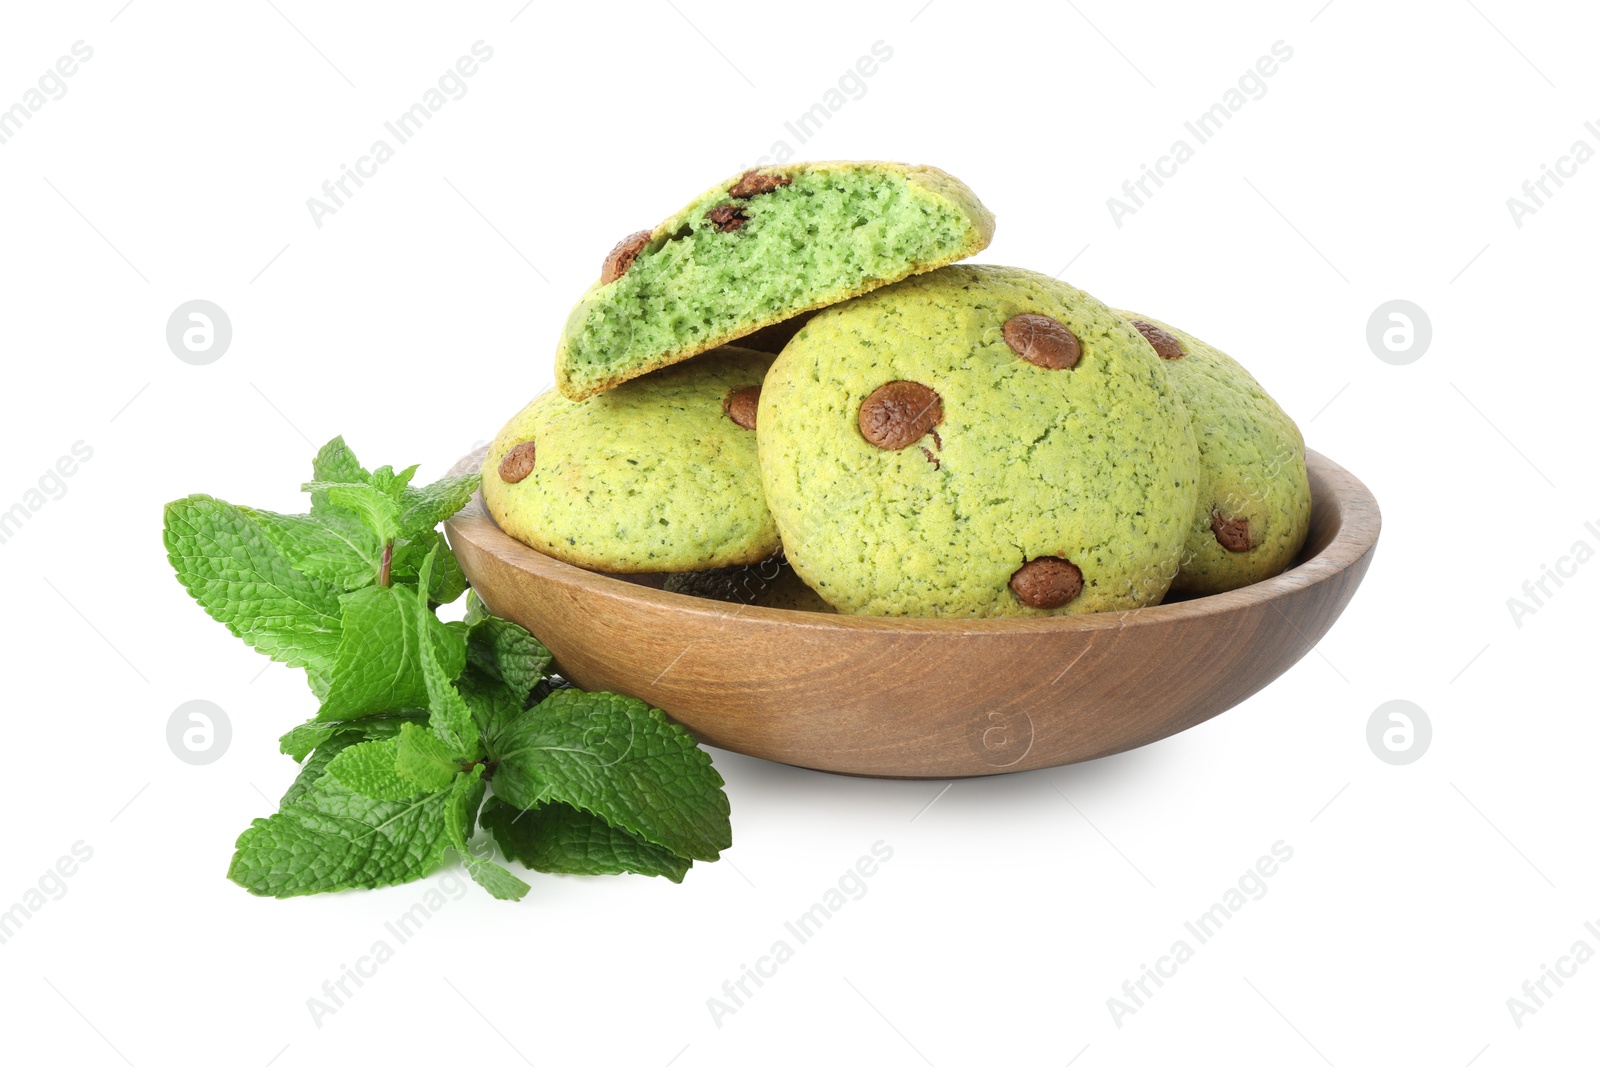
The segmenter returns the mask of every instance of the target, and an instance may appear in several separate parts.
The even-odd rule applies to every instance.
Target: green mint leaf
[[[313,720],[295,727],[280,737],[280,752],[291,757],[298,763],[304,762],[311,753],[323,745],[338,731],[340,724],[332,722],[321,722]]]
[[[438,524],[453,516],[464,507],[478,487],[481,477],[477,471],[466,475],[449,476],[419,488],[405,488],[401,495],[402,512],[399,523],[402,536],[409,537],[418,531],[434,529]]]
[[[465,866],[470,877],[496,899],[520,901],[532,887],[507,869],[492,861],[473,856],[463,852]]]
[[[449,822],[452,835],[451,844],[460,854],[470,877],[496,899],[520,901],[532,887],[493,861],[475,854],[468,846],[467,837],[473,830],[485,790],[481,779],[483,766],[474,766],[470,772],[458,776],[452,788],[452,807]]]
[[[396,773],[419,789],[431,791],[445,790],[460,772],[465,754],[454,751],[425,726],[409,722],[402,725],[398,736],[395,769]]]
[[[367,740],[397,736],[405,722],[426,722],[426,712],[421,710],[408,710],[400,712],[380,714],[347,721],[325,721],[313,719],[294,728],[280,737],[280,751],[301,763],[313,749],[321,750],[332,737],[346,735],[355,740]]]
[[[468,592],[464,621],[469,627],[492,615],[474,589]]]
[[[391,466],[386,465],[373,471],[370,484],[386,494],[398,504],[420,466],[415,464],[396,473]]]
[[[491,797],[483,807],[479,823],[493,834],[503,853],[532,869],[550,873],[597,875],[627,873],[665,877],[678,884],[693,862],[610,825],[592,814],[558,803],[550,803],[532,811],[522,811],[498,797]]]
[[[324,773],[269,818],[257,819],[240,835],[227,876],[254,894],[284,897],[355,887],[371,888],[416,880],[438,869],[462,832],[461,822],[483,790],[477,775],[463,775],[449,791],[421,794],[402,801],[369,798],[349,789],[331,773]]]
[[[516,719],[501,735],[502,754],[494,779],[495,792],[520,809],[533,809],[554,800],[594,814],[606,822],[684,857],[711,861],[732,842],[728,800],[710,758],[684,729],[641,700],[610,693],[590,693],[569,689],[556,692]]]
[[[487,614],[468,624],[467,659],[490,677],[504,683],[521,704],[542,678],[552,659],[550,651],[527,630],[508,620]]]
[[[196,495],[166,505],[163,534],[167,555],[185,589],[210,615],[251,646],[275,660],[313,672],[329,671],[338,653],[342,631],[337,588],[298,571],[242,510],[210,496]]]
[[[381,565],[382,542],[359,518],[342,510],[332,510],[320,515],[288,515],[242,507],[241,511],[255,522],[265,536],[297,570],[345,590],[351,590],[373,584],[377,579]]]
[[[468,844],[467,837],[473,832],[477,812],[482,800],[483,791],[480,785],[477,793],[460,806],[451,824],[455,836],[451,843],[462,856],[464,865],[472,879],[497,899],[519,901],[532,887],[500,865],[485,857],[475,854]],[[458,781],[479,782],[483,768],[476,765],[468,775],[462,775]]]
[[[452,680],[462,672],[465,662],[465,627],[455,623],[449,630],[461,644],[451,644],[447,650],[451,655],[449,659],[443,658],[432,642],[423,643],[420,649],[419,664],[425,685],[430,728],[442,742],[456,752],[474,752],[478,747],[479,731],[471,710]],[[415,595],[414,610],[440,625],[427,604],[427,589],[436,557],[431,552],[421,568],[419,586]]]
[[[366,739],[362,730],[338,728],[323,740],[302,766],[294,781],[280,800],[280,809],[294,803],[324,775],[328,764],[344,749]]]
[[[313,481],[344,483],[369,483],[372,476],[361,465],[341,436],[336,436],[320,449],[313,461]]]
[[[331,507],[341,513],[354,514],[383,543],[391,541],[398,535],[400,508],[395,495],[369,484],[312,481],[302,484],[302,489],[313,494],[314,501],[320,498],[326,508]],[[314,504],[313,513],[318,511]]]
[[[427,694],[426,705],[429,710],[429,726],[441,742],[457,751],[472,751],[476,746],[479,733],[471,711],[461,693],[451,681],[451,676],[461,670],[458,664],[453,672],[429,644],[421,650],[420,663]]]
[[[464,628],[442,624],[410,588],[372,586],[340,596],[343,637],[339,644],[328,691],[317,717],[323,721],[355,718],[378,712],[429,706],[432,690],[426,680],[424,664],[430,660],[448,678],[459,673],[465,661]]]
[[[453,775],[437,788],[426,790],[415,781],[401,775],[397,768],[400,738],[363,741],[342,749],[327,766],[326,774],[351,792],[376,800],[391,801],[406,801],[425,791],[437,792],[448,787]]]
[[[428,600],[438,604],[452,603],[467,590],[467,581],[459,563],[442,535],[437,530],[425,530],[396,542],[391,565],[392,580],[416,584],[420,582],[421,567],[430,553],[435,553],[436,557],[427,588]]]
[[[499,749],[498,739],[504,731],[522,712],[526,705],[507,685],[493,678],[469,662],[455,686],[469,708],[473,720],[490,756],[498,757]]]

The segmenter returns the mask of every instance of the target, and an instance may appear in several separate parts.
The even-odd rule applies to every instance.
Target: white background
[[[0,108],[16,102],[79,39],[94,55],[0,150],[5,391],[0,510],[18,501],[80,439],[94,456],[4,545],[7,816],[0,910],[82,840],[94,854],[0,951],[0,1031],[8,1059],[96,1064],[431,1062],[1106,1064],[1189,1062],[1506,1064],[1592,1062],[1600,961],[1585,965],[1518,1027],[1505,1002],[1599,923],[1593,662],[1600,561],[1585,564],[1518,626],[1505,602],[1581,539],[1600,548],[1595,466],[1597,160],[1516,225],[1505,202],[1600,120],[1592,7],[1483,1],[1185,4],[709,3],[425,5],[103,0],[6,8],[0,19]],[[342,432],[368,464],[422,462],[431,479],[548,383],[557,328],[613,243],[770,151],[783,139],[798,158],[883,158],[938,164],[972,184],[1000,220],[984,261],[1036,268],[1209,338],[1250,366],[1320,449],[1366,480],[1384,508],[1385,530],[1365,587],[1318,649],[1257,697],[1185,735],[1089,765],[945,784],[845,779],[714,753],[732,802],[736,847],[677,886],[658,879],[533,877],[520,906],[468,889],[318,1027],[306,1003],[426,892],[426,885],[281,901],[255,899],[223,878],[233,839],[293,777],[274,739],[315,709],[299,674],[260,658],[187,600],[160,551],[160,504],[195,491],[292,511],[315,444]],[[894,850],[867,889],[719,1028],[706,1004],[878,840]],[[1281,39],[1294,56],[1144,207],[1115,226],[1105,203]],[[1119,1027],[1107,1003],[1280,839],[1294,850],[1267,888]],[[494,58],[319,229],[305,205],[481,39]],[[164,740],[170,712],[197,697],[221,704],[234,724],[231,749],[209,767],[180,763]],[[163,336],[172,309],[195,297],[221,304],[233,323],[232,347],[208,367],[180,363]],[[1420,761],[1391,767],[1367,749],[1366,722],[1379,703],[1403,697],[1426,709],[1435,736]],[[1432,346],[1410,366],[1380,362],[1365,341],[1368,315],[1394,297],[1417,302],[1433,321]],[[880,40],[893,55],[806,145],[784,130]]]

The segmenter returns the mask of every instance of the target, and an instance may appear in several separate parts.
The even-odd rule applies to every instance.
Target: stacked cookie
[[[513,417],[491,446],[484,466],[483,497],[501,528],[537,550],[608,573],[665,574],[666,589],[757,604],[868,615],[982,617],[1081,613],[1146,607],[1168,595],[1217,593],[1274,575],[1296,560],[1310,521],[1302,437],[1292,422],[1241,366],[1216,349],[1152,317],[1114,310],[1076,288],[1024,269],[953,264],[988,245],[994,220],[968,188],[940,170],[885,163],[820,163],[751,170],[710,190],[662,224],[619,242],[570,316],[556,355],[557,386]]]

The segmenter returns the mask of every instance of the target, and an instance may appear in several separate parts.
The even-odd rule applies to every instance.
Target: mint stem
[[[384,545],[381,561],[378,582],[380,586],[387,587],[391,586],[391,569],[393,550],[393,540],[387,540]]]

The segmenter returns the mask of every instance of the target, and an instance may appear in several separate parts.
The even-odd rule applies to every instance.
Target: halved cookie
[[[563,395],[579,401],[643,374],[819,308],[972,255],[989,244],[995,219],[964,184],[937,168],[885,162],[823,162],[759,168],[720,183],[661,224],[623,239],[605,259],[601,276],[571,311],[556,353],[556,382]]]

